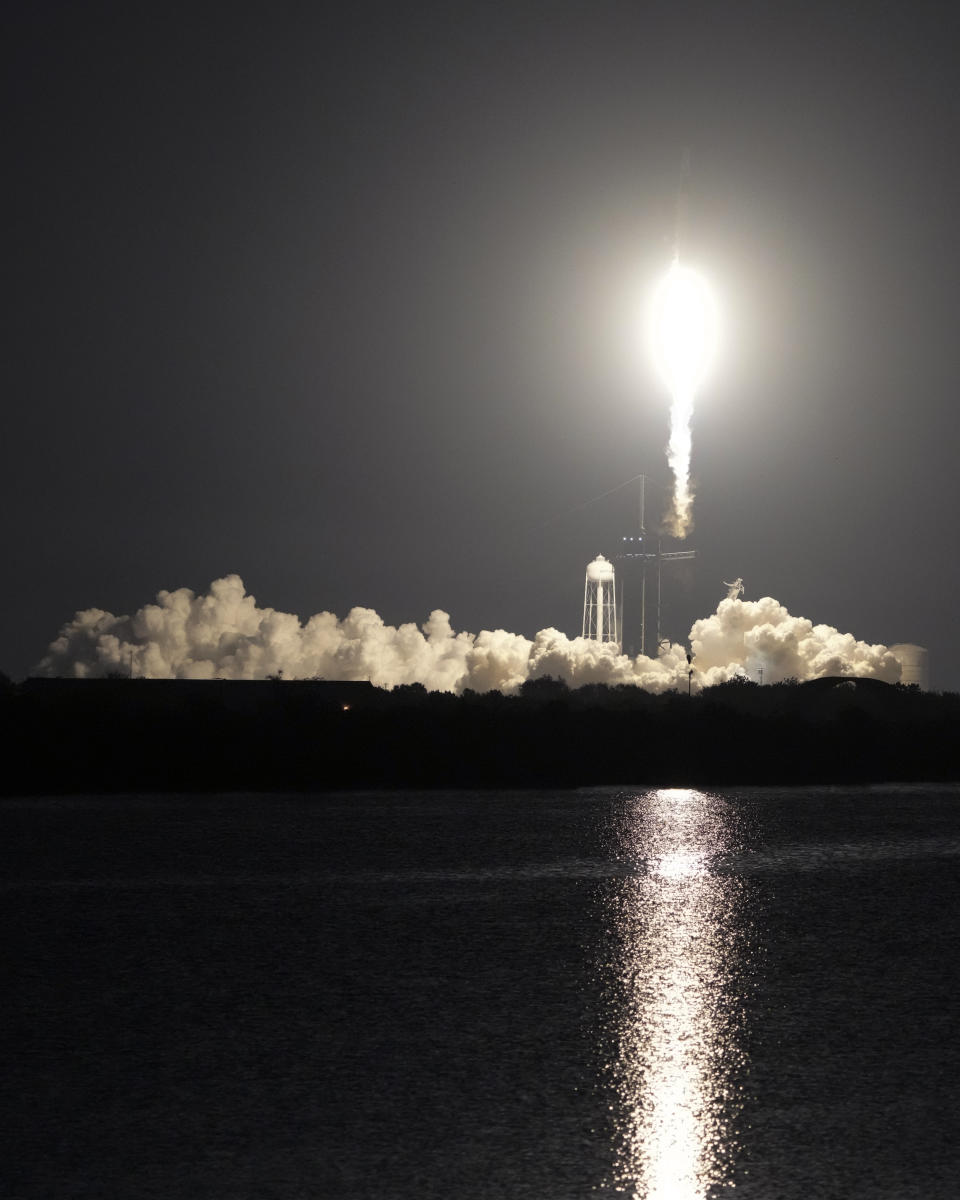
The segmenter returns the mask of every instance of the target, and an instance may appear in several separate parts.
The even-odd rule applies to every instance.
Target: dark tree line
[[[7,793],[167,791],[253,791],[412,787],[584,786],[603,784],[718,785],[960,780],[960,695],[930,693],[868,681],[825,680],[764,686],[739,681],[705,690],[700,696],[671,691],[658,697],[629,686],[593,685],[573,690],[550,678],[525,682],[517,695],[428,693],[418,684],[384,692],[362,683],[103,680],[35,681],[0,687],[0,710],[6,747],[2,789]]]

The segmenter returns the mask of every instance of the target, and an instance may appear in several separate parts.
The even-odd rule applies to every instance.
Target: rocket
[[[672,262],[679,262],[681,244],[686,232],[690,177],[691,173],[691,153],[689,148],[684,148],[681,159],[680,178],[675,207],[672,255]]]

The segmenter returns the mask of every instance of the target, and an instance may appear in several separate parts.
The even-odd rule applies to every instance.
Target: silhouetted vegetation
[[[32,680],[0,687],[0,702],[6,747],[2,789],[8,794],[64,792],[278,790],[413,787],[580,786],[606,784],[718,785],[960,780],[960,695],[927,693],[868,680],[824,680],[763,686],[735,681],[690,697],[683,691],[654,696],[630,686],[590,685],[573,691],[552,678],[528,681],[514,697],[466,692],[461,698],[409,685],[387,693],[366,684],[276,680],[252,682],[111,680]]]

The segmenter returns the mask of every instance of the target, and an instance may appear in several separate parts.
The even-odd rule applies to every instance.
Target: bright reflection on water
[[[745,971],[746,947],[739,880],[720,872],[719,858],[736,848],[733,816],[725,800],[692,790],[664,789],[628,799],[617,834],[616,854],[632,870],[610,898],[616,943],[613,1030],[616,1060],[610,1065],[617,1097],[615,1120],[619,1144],[614,1186],[640,1200],[698,1200],[729,1183],[739,1144],[736,1123],[744,1058],[739,991]]]

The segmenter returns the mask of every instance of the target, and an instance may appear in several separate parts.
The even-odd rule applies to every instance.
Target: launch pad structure
[[[622,551],[615,557],[621,561],[638,563],[641,569],[640,623],[641,627],[640,654],[647,655],[647,574],[649,569],[655,569],[656,590],[656,643],[653,654],[658,654],[662,646],[662,577],[663,565],[696,558],[696,550],[666,551],[662,550],[662,537],[656,534],[655,549],[648,549],[653,543],[653,537],[648,538],[645,523],[645,503],[646,475],[640,475],[639,515],[639,535],[623,536],[621,543]],[[625,604],[621,603],[621,621]]]

